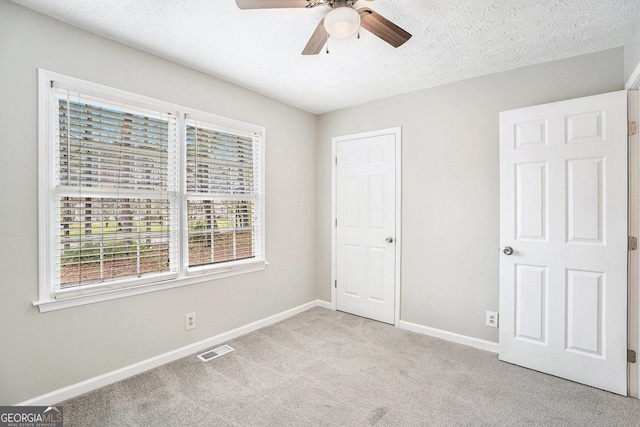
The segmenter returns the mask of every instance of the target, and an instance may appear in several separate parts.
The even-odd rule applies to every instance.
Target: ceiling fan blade
[[[329,36],[324,26],[324,17],[319,23],[311,37],[302,52],[302,55],[313,55],[318,54],[326,43]]]
[[[361,17],[361,26],[391,45],[396,48],[403,44],[412,37],[412,35],[395,24],[369,8],[363,7],[357,10]]]
[[[236,0],[237,6],[241,9],[259,9],[282,8],[306,8],[309,3],[305,0]]]

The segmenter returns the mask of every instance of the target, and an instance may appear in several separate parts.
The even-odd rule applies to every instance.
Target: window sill
[[[137,295],[168,289],[200,283],[247,273],[255,272],[264,270],[269,263],[265,261],[258,261],[249,263],[245,266],[231,270],[218,271],[200,275],[184,277],[176,279],[124,288],[110,290],[66,298],[52,299],[34,301],[32,304],[37,307],[41,313],[105,301]]]

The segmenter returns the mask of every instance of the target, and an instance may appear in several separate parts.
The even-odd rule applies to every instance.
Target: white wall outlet
[[[192,329],[196,327],[196,312],[192,313],[185,314],[185,330],[187,330]]]
[[[488,311],[486,313],[486,326],[491,327],[498,328],[499,317],[498,316],[498,312]]]

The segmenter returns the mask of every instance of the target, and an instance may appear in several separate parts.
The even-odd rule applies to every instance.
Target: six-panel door
[[[513,255],[500,254],[500,359],[509,362],[621,394],[627,394],[626,339],[627,335],[627,183],[626,91],[617,92],[504,112],[500,114],[500,247],[513,247]]]
[[[380,321],[393,324],[395,315],[395,173],[395,133],[337,142],[336,148],[338,161],[336,174],[337,214],[337,309],[343,311]]]

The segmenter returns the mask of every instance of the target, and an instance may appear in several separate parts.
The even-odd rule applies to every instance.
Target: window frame
[[[39,299],[32,304],[44,312],[167,289],[263,270],[266,266],[265,221],[265,148],[266,132],[264,127],[224,117],[198,110],[75,78],[38,68],[38,242],[39,264]],[[177,193],[174,200],[177,205],[175,231],[171,237],[176,245],[176,274],[151,275],[147,278],[117,280],[107,283],[89,284],[71,289],[54,289],[54,268],[56,249],[56,240],[53,232],[59,225],[51,213],[56,205],[54,199],[59,193],[55,186],[55,161],[54,132],[57,118],[54,114],[55,99],[52,82],[98,99],[176,114],[176,131],[175,141],[177,157]],[[254,156],[254,163],[259,169],[255,177],[255,202],[259,208],[255,215],[255,257],[195,267],[188,267],[188,225],[186,179],[186,117],[214,124],[217,129],[254,137],[257,152]]]
[[[254,168],[258,170],[258,175],[254,187],[258,189],[257,193],[253,198],[258,206],[260,214],[256,220],[261,226],[256,226],[255,241],[256,252],[261,254],[259,258],[265,258],[265,251],[264,202],[264,136],[260,137],[254,130],[233,128],[220,122],[212,123],[213,115],[194,110],[184,110],[180,117],[182,121],[181,127],[185,130],[180,150],[181,154],[180,159],[181,163],[180,170],[186,174],[187,145],[186,136],[186,121],[200,121],[210,124],[214,124],[217,131],[227,132],[249,137],[256,137],[263,140],[257,150],[257,158],[253,158]],[[245,268],[246,263],[251,265],[254,261],[250,258],[205,265],[188,267],[188,227],[187,206],[188,200],[192,197],[187,190],[186,175],[179,182],[185,187],[179,191],[184,200],[184,208],[179,211],[185,215],[181,222],[180,232],[184,232],[184,237],[180,240],[183,245],[182,253],[183,255],[182,266],[186,269],[189,276],[199,276],[211,274],[220,271],[232,271]]]

